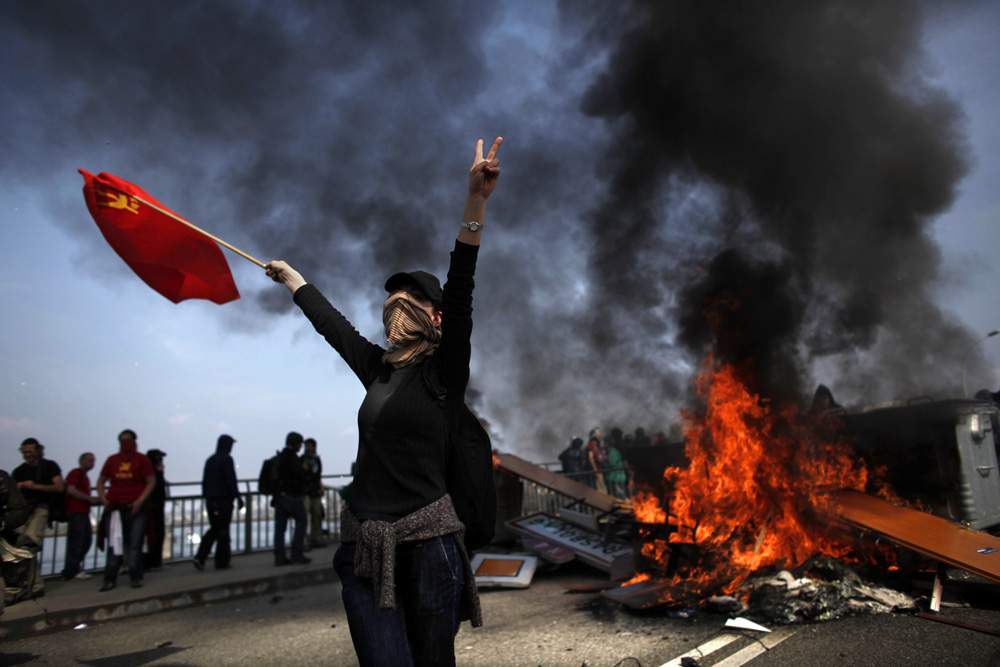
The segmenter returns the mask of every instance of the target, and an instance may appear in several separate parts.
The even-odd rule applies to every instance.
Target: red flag
[[[221,304],[240,298],[227,262],[220,248],[209,238],[139,201],[135,197],[163,209],[170,211],[138,186],[103,172],[96,176],[81,169],[85,182],[83,190],[88,209],[108,243],[145,283],[174,303],[191,298],[202,298]]]

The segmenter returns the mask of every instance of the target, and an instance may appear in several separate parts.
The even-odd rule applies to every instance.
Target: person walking
[[[105,509],[102,519],[103,533],[108,542],[104,581],[100,591],[105,592],[115,588],[119,570],[124,559],[127,566],[132,588],[143,587],[143,559],[142,548],[148,524],[149,509],[146,503],[156,484],[156,478],[152,464],[148,457],[137,450],[137,435],[132,429],[125,429],[119,435],[119,452],[109,457],[104,464],[97,481],[96,490],[101,503]]]
[[[79,457],[79,465],[68,474],[65,483],[65,503],[67,519],[67,534],[65,560],[61,578],[65,580],[76,579],[90,579],[91,575],[83,571],[84,560],[92,544],[93,538],[93,530],[90,516],[92,506],[100,503],[98,498],[92,494],[92,488],[88,473],[94,468],[96,459],[93,453],[86,452]]]
[[[193,563],[198,570],[204,570],[205,564],[214,544],[216,544],[214,565],[217,570],[230,568],[231,540],[230,531],[234,502],[238,503],[238,508],[242,509],[243,501],[239,493],[234,463],[231,453],[235,439],[229,435],[223,434],[218,437],[216,453],[207,458],[203,471],[202,490],[210,525],[209,529],[202,538]]]
[[[279,479],[279,491],[272,499],[272,505],[275,509],[274,557],[276,566],[311,563],[311,559],[303,555],[307,519],[303,496],[307,468],[298,454],[303,444],[303,437],[299,433],[292,431],[286,437],[286,446],[280,453],[278,465]],[[294,520],[294,528],[290,548],[291,556],[286,555],[285,540],[289,517]]]
[[[484,158],[482,140],[477,142],[463,217],[456,240],[444,291],[435,275],[422,271],[393,274],[384,285],[389,296],[381,308],[389,350],[364,339],[318,290],[284,261],[271,261],[265,269],[272,279],[285,285],[318,333],[336,350],[367,389],[358,414],[359,436],[357,468],[347,506],[342,513],[342,543],[333,557],[354,645],[360,665],[455,665],[454,641],[461,619],[470,619],[475,627],[482,624],[478,595],[462,538],[465,527],[458,518],[445,485],[449,427],[445,403],[429,389],[425,374],[436,374],[454,405],[463,404],[470,371],[473,279],[487,203],[501,173],[496,155],[502,140],[498,137]]]

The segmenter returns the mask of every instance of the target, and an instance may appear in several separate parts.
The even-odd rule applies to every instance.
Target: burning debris
[[[665,539],[648,540],[641,551],[666,588],[661,603],[671,603],[678,587],[685,595],[734,594],[752,573],[768,568],[794,568],[818,555],[839,558],[851,557],[855,545],[816,516],[816,510],[828,504],[828,492],[840,489],[873,490],[891,497],[851,449],[845,437],[820,416],[800,414],[791,404],[769,401],[751,392],[734,365],[716,364],[709,356],[697,388],[704,408],[684,413],[687,467],[666,469],[662,496],[650,491],[638,494],[634,506],[637,519],[649,523],[669,523],[677,528]]]

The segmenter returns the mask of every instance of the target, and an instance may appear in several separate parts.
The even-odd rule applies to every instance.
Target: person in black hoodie
[[[223,434],[218,437],[216,453],[206,460],[203,473],[202,491],[209,520],[210,528],[203,536],[192,564],[199,570],[203,570],[213,544],[217,544],[214,562],[216,570],[230,568],[231,550],[230,526],[232,518],[234,502],[238,503],[238,508],[242,509],[243,501],[239,493],[234,462],[231,455],[232,445],[237,441],[228,434]]]
[[[381,309],[389,350],[365,339],[319,291],[282,260],[266,265],[268,275],[289,289],[296,304],[363,383],[367,393],[358,411],[359,435],[358,464],[347,506],[342,513],[342,542],[333,559],[354,645],[360,665],[455,665],[454,639],[463,618],[482,625],[481,609],[463,538],[465,529],[447,492],[446,471],[449,427],[445,404],[428,386],[427,377],[436,373],[452,404],[463,405],[470,372],[474,277],[487,201],[501,174],[496,154],[503,139],[498,137],[484,158],[482,139],[477,142],[463,214],[443,291],[436,276],[423,271],[393,274],[384,285],[389,295]],[[399,243],[390,220],[385,221],[385,243]],[[399,168],[413,168],[404,161]]]

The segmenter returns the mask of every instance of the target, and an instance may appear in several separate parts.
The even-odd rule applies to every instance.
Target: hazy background
[[[221,306],[193,300],[175,306],[145,286],[108,247],[85,209],[77,168],[109,172],[140,185],[173,210],[262,260],[285,258],[322,289],[370,340],[379,340],[383,280],[394,271],[423,268],[443,276],[459,219],[475,140],[503,135],[501,182],[489,205],[477,277],[473,367],[474,406],[490,422],[497,448],[551,461],[570,438],[595,426],[667,430],[690,393],[690,381],[709,346],[748,366],[760,392],[806,404],[820,381],[848,406],[922,394],[960,394],[965,367],[970,391],[999,385],[1000,336],[981,341],[1000,321],[994,312],[995,248],[1000,244],[998,99],[1000,7],[994,3],[833,2],[719,3],[397,2],[196,3],[34,2],[0,6],[0,236],[5,258],[0,287],[0,468],[16,467],[20,440],[36,436],[66,472],[83,450],[107,457],[123,427],[137,430],[141,449],[164,449],[169,481],[195,481],[220,432],[233,434],[240,477],[253,477],[290,429],[317,438],[327,472],[347,472],[356,450],[356,411],[364,390],[293,304],[256,266],[226,251],[243,299]],[[719,336],[706,325],[706,304],[722,304],[728,330]]]

